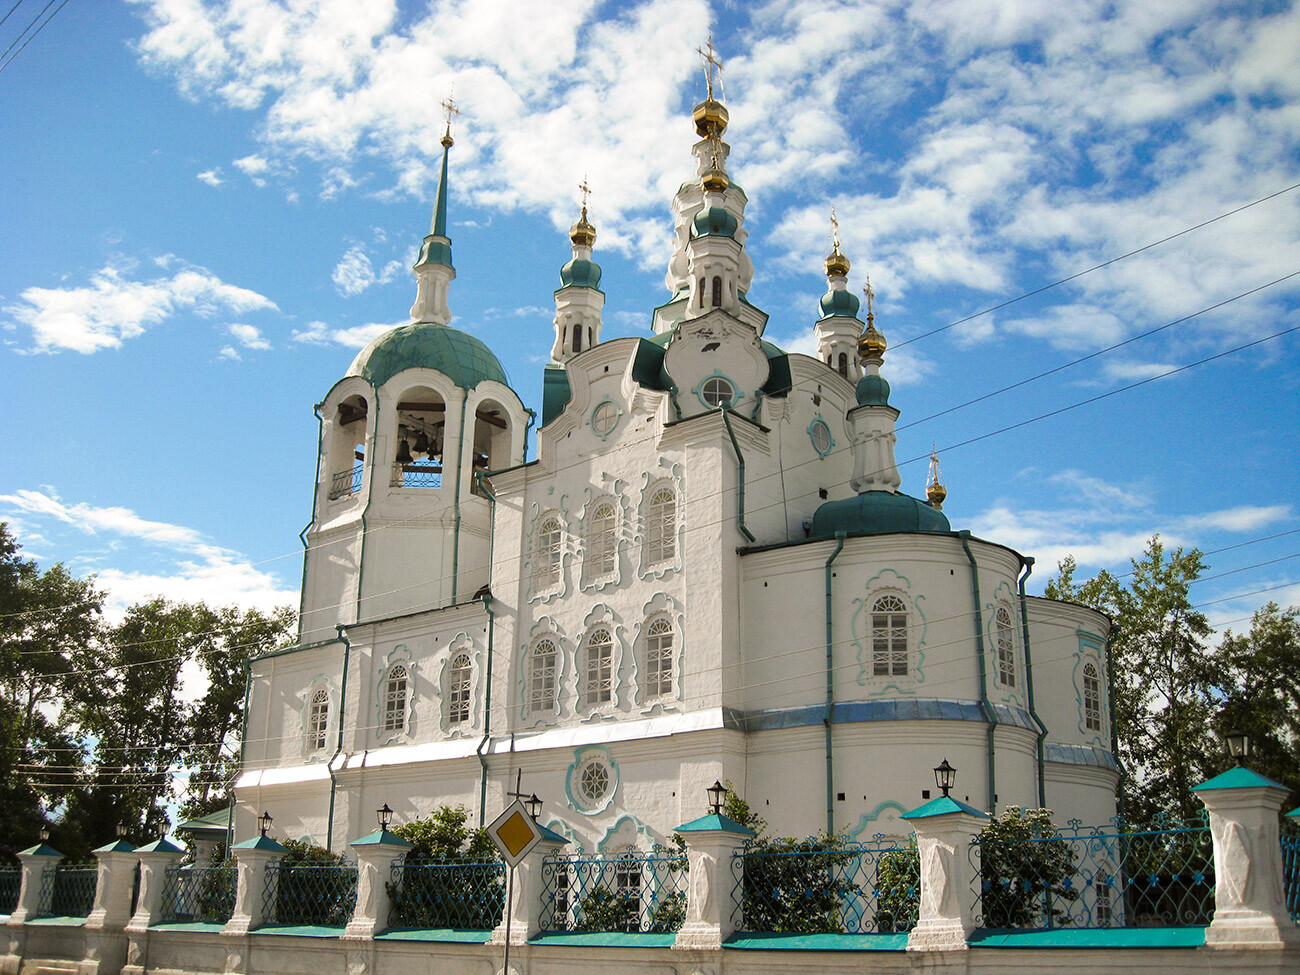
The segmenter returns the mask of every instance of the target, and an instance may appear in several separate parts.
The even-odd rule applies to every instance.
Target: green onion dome
[[[859,406],[889,406],[890,383],[878,374],[866,374],[859,381],[856,388],[857,401]]]
[[[815,511],[810,534],[810,538],[830,538],[840,531],[850,535],[912,532],[944,534],[952,531],[946,516],[939,510],[924,502],[901,493],[891,493],[884,491],[868,491],[850,498],[826,502]]]
[[[491,380],[508,385],[506,374],[498,359],[481,339],[449,327],[433,323],[416,323],[391,329],[375,338],[359,353],[346,374],[362,377],[377,389],[401,371],[412,368],[429,368],[444,374],[462,389],[473,389],[480,381]]]
[[[737,218],[724,208],[715,206],[701,210],[695,217],[693,222],[694,236],[721,236],[734,237],[738,224]]]
[[[830,290],[820,298],[820,306],[823,317],[841,317],[856,318],[860,307],[860,300],[851,292],[847,290]]]
[[[603,271],[598,264],[590,260],[584,259],[575,259],[562,266],[560,273],[562,287],[576,286],[598,289]]]

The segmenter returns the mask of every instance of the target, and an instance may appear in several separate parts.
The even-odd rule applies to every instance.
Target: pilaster
[[[356,903],[353,915],[341,937],[346,940],[370,940],[388,926],[391,902],[387,887],[394,865],[403,859],[412,846],[409,842],[385,830],[380,830],[349,844],[356,856],[358,873]]]
[[[493,930],[490,944],[503,946],[506,942],[508,921],[510,945],[522,945],[543,930],[542,895],[543,891],[542,866],[545,857],[559,853],[567,842],[561,838],[552,839],[548,837],[539,842],[514,868],[513,897],[508,899],[504,909],[501,923]]]
[[[920,860],[920,904],[917,924],[909,934],[907,951],[943,951],[966,950],[968,938],[974,929],[975,910],[971,894],[975,870],[970,860],[970,844],[988,819],[987,815],[945,795],[903,815],[915,828]]]
[[[689,884],[685,920],[676,937],[674,949],[705,950],[720,949],[723,943],[736,929],[730,886],[734,881],[731,865],[733,856],[755,834],[743,825],[723,815],[711,814],[678,827],[675,832],[682,834],[686,842],[689,867]]]
[[[148,928],[161,919],[164,887],[167,869],[177,863],[185,852],[165,839],[160,839],[135,850],[140,869],[140,883],[135,912],[126,925],[127,945],[126,963],[121,971],[126,975],[143,975],[147,967]]]
[[[234,937],[245,935],[263,924],[265,914],[263,902],[266,883],[267,866],[288,851],[282,846],[264,835],[235,845],[233,851],[237,861],[237,887],[235,907],[231,917],[222,934]]]

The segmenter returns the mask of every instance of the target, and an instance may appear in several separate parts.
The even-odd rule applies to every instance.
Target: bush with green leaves
[[[350,920],[355,906],[357,873],[344,856],[304,841],[286,840],[282,844],[287,850],[277,863],[274,898],[275,921],[284,924],[327,926],[344,926]]]
[[[395,827],[391,832],[412,844],[402,869],[400,883],[388,882],[387,888],[392,904],[390,922],[395,926],[429,929],[491,930],[501,921],[505,898],[505,869],[486,830],[467,826],[468,812],[463,806],[442,806],[426,816]]]
[[[901,932],[910,931],[918,920],[920,896],[920,858],[914,834],[907,849],[887,852],[880,856],[877,869],[876,887],[878,891],[876,923],[877,929],[882,932]]]
[[[1050,927],[1069,922],[1070,914],[1068,905],[1080,897],[1074,882],[1076,871],[1076,854],[1053,824],[1051,810],[1010,806],[978,834],[980,882],[983,910],[983,927],[990,928]]]

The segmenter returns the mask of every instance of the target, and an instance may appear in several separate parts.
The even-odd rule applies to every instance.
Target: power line
[[[3,58],[9,54],[9,52],[17,42],[45,12],[52,4],[55,0],[49,0],[46,6],[10,46],[0,57],[0,73],[10,65],[25,48],[50,22],[63,8],[68,2],[68,0],[63,0],[55,10],[50,15],[22,44],[5,62]]]

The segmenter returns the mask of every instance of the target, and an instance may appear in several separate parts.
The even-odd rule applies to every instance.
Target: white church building
[[[517,783],[544,800],[540,821],[587,853],[666,843],[675,826],[706,812],[706,786],[728,782],[780,836],[830,831],[860,839],[911,832],[898,816],[929,798],[942,759],[959,768],[955,796],[992,813],[1014,805],[1053,808],[1058,819],[1100,823],[1113,815],[1119,774],[1112,753],[1106,618],[1087,608],[1025,595],[1032,558],[950,524],[935,463],[922,499],[901,491],[884,337],[848,285],[850,265],[835,238],[816,322],[818,357],[786,353],[763,338],[768,316],[751,302],[745,194],[727,175],[726,108],[711,95],[694,108],[696,170],[671,201],[676,241],[650,335],[604,340],[596,234],[583,206],[555,295],[555,339],[538,417],[519,399],[494,353],[476,337],[449,327],[454,270],[447,228],[449,128],[433,222],[414,270],[419,285],[408,323],[376,337],[319,403],[320,445],[296,645],[252,661],[242,763],[236,786],[235,840],[256,835],[255,816],[269,810],[277,834],[342,849],[374,828],[374,810],[388,803],[400,824],[446,804],[466,806],[474,823],[491,821]]]

